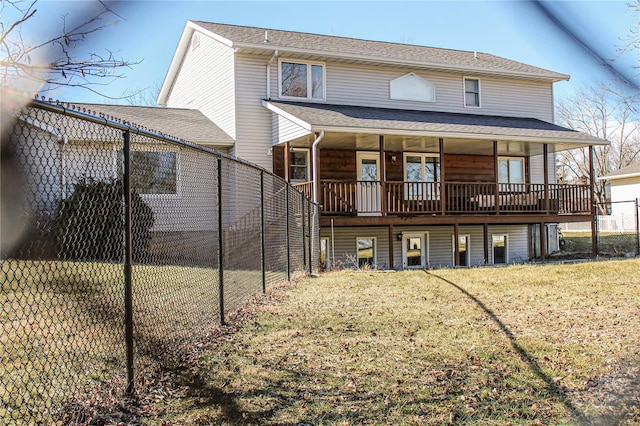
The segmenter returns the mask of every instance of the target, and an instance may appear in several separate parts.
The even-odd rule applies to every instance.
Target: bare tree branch
[[[590,87],[581,90],[573,96],[559,100],[556,110],[556,116],[560,124],[572,129],[577,130],[608,140],[611,145],[594,147],[594,170],[598,177],[607,175],[640,159],[640,114],[638,110],[640,95],[630,95],[624,91],[619,91],[609,85],[602,84],[598,86]],[[589,176],[589,158],[587,149],[577,149],[560,153],[557,166],[559,176],[566,181],[576,181],[582,176]],[[606,200],[605,181],[595,181],[596,202],[604,203]]]
[[[52,36],[29,43],[23,36],[23,27],[39,12],[35,7],[38,1],[4,0],[2,7],[12,6],[18,13],[19,17],[13,22],[5,22],[4,14],[0,26],[2,33],[0,37],[0,82],[5,86],[11,87],[13,82],[20,81],[37,82],[44,86],[46,90],[53,90],[61,86],[80,87],[105,96],[98,88],[110,83],[117,79],[125,77],[124,70],[142,61],[130,61],[117,57],[114,51],[105,48],[105,53],[85,51],[85,43],[92,35],[109,27],[113,24],[105,19],[109,17],[123,19],[101,1],[95,3],[101,6],[99,10],[86,18],[73,23],[69,22],[68,15],[62,15],[60,30]],[[36,60],[43,56],[46,60]]]

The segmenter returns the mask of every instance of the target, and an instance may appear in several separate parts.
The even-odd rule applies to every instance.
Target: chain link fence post
[[[225,325],[224,302],[224,257],[223,248],[224,244],[223,227],[222,188],[222,158],[217,158],[217,200],[218,208],[217,212],[218,218],[218,278],[219,306],[219,321],[221,325]]]
[[[308,241],[309,263],[309,275],[313,275],[313,253],[312,248],[313,240],[312,235],[313,237],[313,229],[315,229],[315,226],[312,226],[311,219],[311,210],[313,206],[308,199],[303,198],[303,202],[309,204],[309,208],[307,210],[308,235]]]
[[[636,198],[635,203],[635,208],[636,228],[636,256],[640,256],[640,198]]]
[[[260,173],[260,228],[261,250],[261,270],[262,292],[266,294],[266,275],[265,240],[265,217],[264,182],[264,173],[262,170]]]
[[[289,215],[290,211],[289,201],[290,203],[289,194],[289,187],[285,185],[285,208],[286,212],[285,216],[286,220],[286,259],[287,277],[287,281],[291,281],[291,266],[290,243],[290,219]]]
[[[306,240],[306,228],[305,223],[306,219],[304,198],[305,198],[303,193],[300,193],[301,214],[302,234],[302,240],[303,268],[306,269],[307,265],[307,261]]]
[[[123,133],[123,186],[124,208],[124,275],[125,321],[126,359],[126,394],[132,395],[134,391],[134,353],[133,330],[132,276],[132,214],[131,191],[131,172],[130,165],[131,143],[131,132],[128,130]]]

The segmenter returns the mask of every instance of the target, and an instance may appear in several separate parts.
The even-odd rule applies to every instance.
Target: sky
[[[104,22],[109,26],[88,37],[82,49],[98,52],[112,51],[116,56],[138,64],[122,71],[127,76],[97,89],[105,96],[80,89],[64,89],[46,92],[44,96],[68,102],[107,103],[128,103],[120,98],[125,94],[143,90],[150,94],[162,84],[186,21],[197,20],[411,44],[489,53],[569,75],[571,81],[555,83],[555,98],[569,96],[585,86],[615,79],[622,75],[638,87],[637,71],[631,67],[638,65],[638,52],[618,56],[621,40],[640,19],[637,13],[633,13],[624,1],[549,1],[542,4],[562,21],[556,24],[532,1],[282,1],[240,1],[130,1],[106,2],[117,15],[111,15]],[[68,22],[75,16],[88,16],[96,2],[39,0],[38,11],[25,30],[30,37],[42,38],[49,32],[60,28],[64,15]],[[564,26],[570,31],[562,31],[559,26]]]

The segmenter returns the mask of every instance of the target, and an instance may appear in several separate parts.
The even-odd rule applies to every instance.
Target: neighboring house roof
[[[330,58],[338,62],[386,64],[426,69],[535,79],[554,82],[569,79],[568,75],[559,73],[486,53],[439,48],[397,43],[385,42],[281,30],[195,21],[187,21],[170,66],[159,96],[159,103],[166,102],[168,91],[177,73],[194,31],[199,31],[240,52],[271,55],[277,51],[280,57],[286,56],[320,60]]]
[[[540,120],[532,118],[524,118],[424,111],[309,103],[274,101],[263,101],[263,105],[271,111],[284,117],[310,132],[321,131],[352,132],[390,134],[405,134],[446,137],[467,137],[477,139],[490,139],[544,142],[556,144],[609,144],[605,140]]]
[[[605,176],[598,178],[601,180],[614,180],[628,178],[636,177],[640,177],[640,162],[629,165],[629,166],[620,169]]]
[[[70,108],[95,115],[103,114],[128,123],[134,126],[165,134],[189,142],[205,145],[230,146],[234,143],[233,139],[198,110],[179,108],[169,108],[149,106],[110,105],[102,104],[89,104],[73,103]]]

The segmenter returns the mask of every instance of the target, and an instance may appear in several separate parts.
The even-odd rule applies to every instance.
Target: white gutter
[[[267,64],[267,95],[264,99],[271,99],[271,64],[278,56],[278,49],[277,49],[273,51],[273,56],[271,56],[271,58]]]
[[[313,164],[312,176],[313,184],[313,196],[312,198],[314,203],[318,203],[318,170],[317,151],[317,147],[322,139],[324,138],[324,131],[320,131],[320,133],[316,137],[312,145],[312,154]]]

